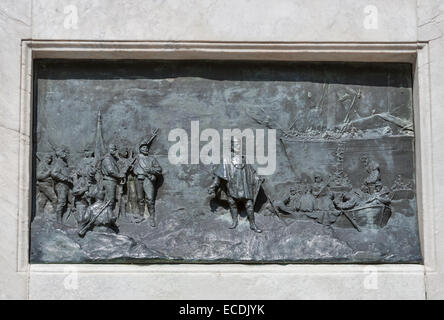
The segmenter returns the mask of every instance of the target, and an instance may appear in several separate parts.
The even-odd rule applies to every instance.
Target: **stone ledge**
[[[423,265],[350,265],[346,266],[338,265],[245,266],[241,265],[198,265],[176,266],[172,265],[152,266],[97,266],[89,265],[76,267],[72,265],[32,265],[30,273],[30,299],[114,299],[225,299],[265,299],[425,299]],[[131,288],[123,296],[121,288]]]

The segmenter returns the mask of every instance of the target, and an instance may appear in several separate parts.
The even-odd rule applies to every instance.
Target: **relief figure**
[[[56,157],[51,174],[55,182],[55,190],[57,197],[57,202],[55,211],[56,219],[58,223],[62,224],[64,214],[67,208],[68,201],[69,191],[72,186],[72,179],[69,168],[67,162],[67,152],[65,148],[59,147],[56,151]]]
[[[236,228],[238,224],[238,206],[243,205],[246,210],[251,230],[259,233],[263,232],[257,226],[255,222],[254,211],[254,204],[262,182],[251,165],[245,162],[245,157],[241,155],[241,143],[237,139],[233,139],[231,149],[232,154],[231,163],[220,163],[214,173],[214,179],[208,191],[211,195],[215,196],[219,188],[225,193],[227,197],[232,218],[232,222],[231,229]]]
[[[136,156],[133,171],[135,178],[135,184],[138,202],[139,212],[139,218],[136,222],[144,221],[145,205],[147,206],[149,214],[150,225],[154,227],[156,226],[155,209],[156,183],[162,174],[162,169],[154,156],[149,155],[149,148],[151,143],[156,135],[154,134],[149,140],[145,139],[139,144],[139,152]]]
[[[52,169],[53,157],[51,154],[44,154],[38,166],[36,171],[37,189],[37,202],[38,212],[43,213],[48,202],[52,204],[53,208],[54,208],[57,202],[57,196],[54,190],[54,182],[51,173]]]
[[[79,225],[79,229],[78,233],[80,237],[84,237],[87,232],[93,230],[103,232],[111,232],[116,233],[118,229],[117,228],[116,223],[117,217],[113,213],[111,205],[111,200],[105,201],[105,192],[102,190],[96,193],[96,200],[93,204],[89,205],[84,215],[81,220]]]

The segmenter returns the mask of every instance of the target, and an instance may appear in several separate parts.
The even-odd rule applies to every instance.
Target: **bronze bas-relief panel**
[[[188,263],[237,262],[248,263],[420,263],[422,259],[419,246],[416,199],[411,65],[390,63],[313,63],[222,61],[92,61],[36,60],[34,67],[33,150],[33,189],[30,259],[31,263]],[[238,139],[230,140],[232,159],[224,164],[204,164],[198,154],[208,142],[201,140],[196,149],[190,145],[206,129],[215,129],[222,136],[223,129],[264,129],[266,153],[274,143],[276,166],[272,174],[262,174],[256,163],[247,163],[245,155],[236,156]],[[174,129],[183,129],[188,147],[184,163],[176,164],[167,156],[179,138],[169,136]],[[198,164],[190,161],[197,149]],[[276,135],[275,141],[266,137],[273,130]]]

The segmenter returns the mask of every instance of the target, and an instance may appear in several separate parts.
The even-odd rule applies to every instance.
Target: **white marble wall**
[[[432,160],[431,164],[433,172],[431,184],[433,185],[433,192],[434,194],[432,206],[433,213],[430,223],[432,226],[429,240],[433,243],[433,249],[430,248],[429,255],[425,254],[426,277],[425,281],[427,298],[432,299],[444,299],[444,216],[441,209],[444,208],[444,150],[441,146],[444,136],[444,109],[442,104],[444,100],[444,21],[444,2],[437,0],[418,0],[417,19],[418,32],[417,33],[418,41],[426,41],[429,45],[429,66],[430,74],[429,85],[431,122],[432,144]]]
[[[321,41],[329,42],[346,41],[416,41],[416,2],[408,0],[385,1],[381,0],[364,1],[348,0],[212,0],[113,0],[109,1],[97,0],[33,0],[33,20],[32,37],[36,39],[123,40],[189,40],[230,41]],[[78,13],[77,29],[64,27],[64,7],[74,3]],[[378,8],[378,29],[372,29],[372,25],[364,22],[367,15],[365,9],[371,9],[371,6]]]
[[[444,205],[444,149],[440,147],[444,109],[439,105],[444,99],[444,62],[443,19],[444,5],[438,0],[275,0],[189,0],[1,0],[0,5],[0,143],[2,147],[0,157],[0,298],[50,298],[233,298],[293,298],[310,299],[315,298],[390,299],[394,298],[431,299],[444,298],[444,216],[439,212]],[[53,50],[57,51],[58,41],[79,41],[83,40],[106,41],[178,41],[303,42],[324,43],[338,42],[351,43],[411,43],[424,42],[426,51],[417,65],[422,85],[416,93],[421,108],[420,113],[431,121],[421,121],[420,135],[432,134],[420,148],[424,153],[423,200],[421,220],[425,265],[342,266],[338,265],[313,266],[301,265],[277,266],[210,265],[144,266],[75,266],[27,265],[26,260],[27,245],[26,241],[28,196],[29,159],[24,147],[29,144],[29,112],[20,106],[29,105],[26,83],[29,75],[21,67],[22,55],[28,51],[21,49],[21,40],[54,40]],[[376,7],[378,15],[377,24],[372,16]],[[332,57],[342,57],[333,51]]]
[[[0,155],[0,286],[0,297],[22,299],[27,297],[27,285],[28,273],[18,271],[18,201],[20,190],[18,175],[19,171],[19,142],[22,137],[20,133],[20,107],[21,51],[21,39],[31,38],[31,17],[30,2],[26,0],[2,0],[0,7],[0,141],[2,148]]]

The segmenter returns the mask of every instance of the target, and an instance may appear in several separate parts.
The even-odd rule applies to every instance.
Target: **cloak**
[[[219,164],[214,173],[218,177],[224,181],[226,185],[221,189],[227,192],[227,196],[240,200],[252,200],[254,202],[259,191],[262,181],[257,175],[254,169],[251,165],[243,163],[240,164],[224,163],[223,164]]]

